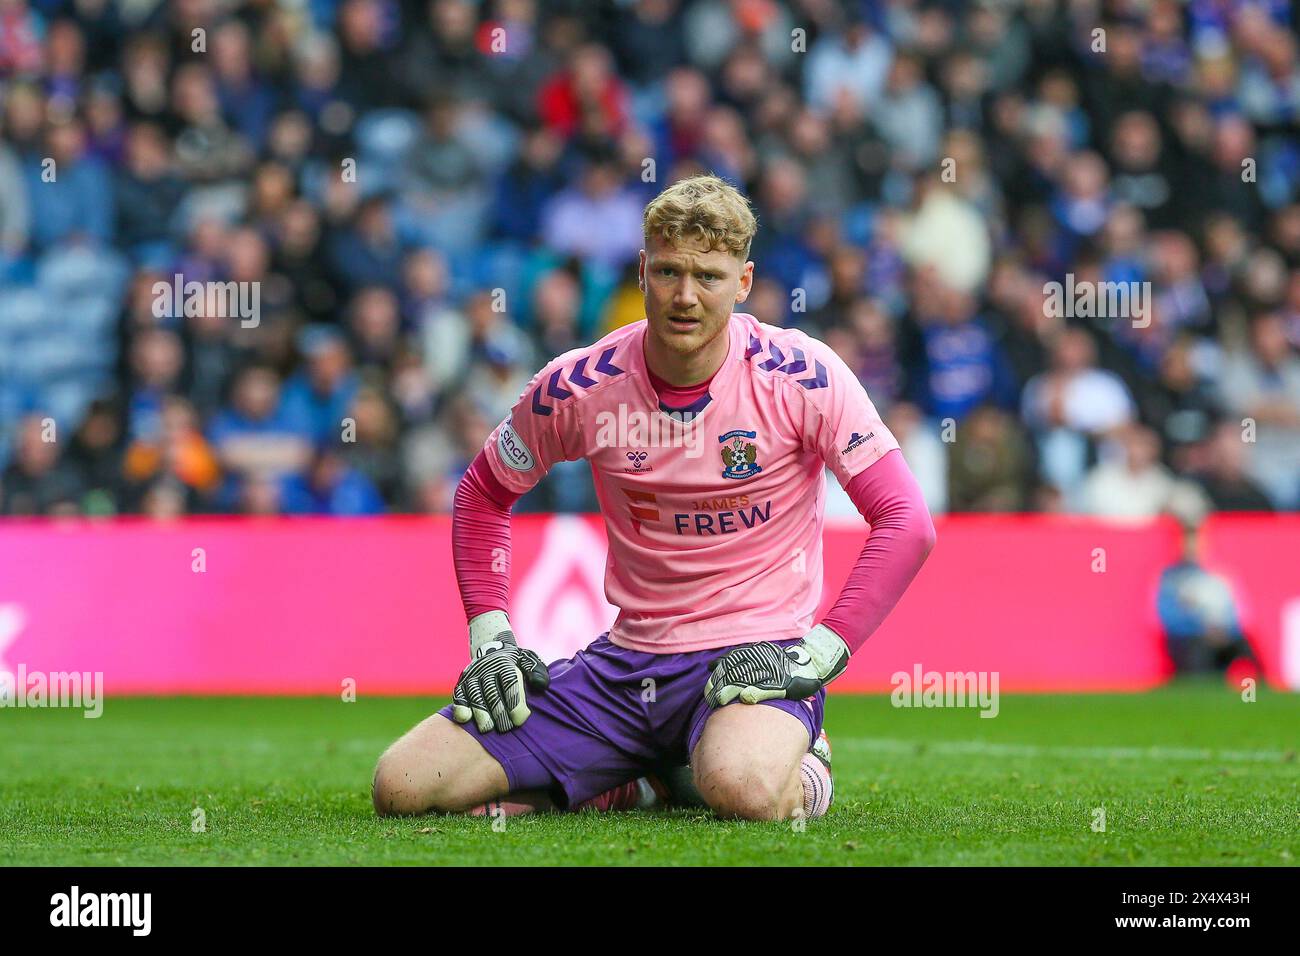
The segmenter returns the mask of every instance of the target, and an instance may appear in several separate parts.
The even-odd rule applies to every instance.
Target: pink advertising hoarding
[[[449,519],[392,517],[380,519],[193,519],[165,525],[141,520],[0,522],[0,670],[101,671],[109,694],[240,693],[336,694],[350,677],[360,693],[442,693],[450,688],[466,659],[464,620],[453,576]],[[971,516],[941,519],[938,547],[901,603],[854,660],[836,690],[885,690],[897,670],[999,671],[1001,690],[1135,690],[1157,685],[1169,674],[1154,610],[1158,574],[1179,552],[1178,528],[1166,521],[1136,526],[1064,518]],[[512,619],[522,640],[549,660],[569,655],[609,625],[616,612],[603,599],[604,533],[598,517],[519,516],[513,521]],[[1286,613],[1300,621],[1295,574],[1278,567],[1280,554],[1300,555],[1300,522],[1268,524],[1222,518],[1206,534],[1238,583],[1262,584],[1260,595],[1246,594],[1268,679],[1282,683],[1287,666],[1280,649]],[[824,609],[832,602],[864,540],[865,526],[851,521],[827,526]],[[1266,551],[1272,572],[1254,573]]]
[[[1240,515],[1218,514],[1210,517],[1202,529],[1204,555],[1208,567],[1223,576],[1230,585],[1266,677],[1275,685],[1300,690],[1300,515]]]

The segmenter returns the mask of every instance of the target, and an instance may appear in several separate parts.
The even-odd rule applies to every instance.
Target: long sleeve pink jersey
[[[644,365],[644,321],[619,329],[595,344],[554,359],[530,382],[508,419],[497,426],[459,485],[454,502],[453,544],[458,581],[468,617],[508,606],[509,509],[556,461],[586,458],[591,465],[609,542],[605,596],[619,611],[609,640],[636,650],[665,654],[801,636],[811,628],[821,594],[824,469],[830,468],[872,528],[841,595],[823,621],[855,651],[896,604],[934,544],[934,528],[915,481],[861,384],[832,350],[801,332],[767,326],[744,314],[734,314],[729,329],[730,354],[706,386],[668,394]],[[672,411],[661,402],[661,391],[675,402],[695,397],[689,409]]]

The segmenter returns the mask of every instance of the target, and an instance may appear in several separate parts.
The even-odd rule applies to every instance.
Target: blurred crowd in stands
[[[758,218],[755,290],[743,310],[825,339],[858,374],[900,441],[934,511],[1066,511],[1125,516],[1300,508],[1300,10],[1287,0],[1036,0],[988,2],[803,0],[0,0],[0,514],[358,514],[448,511],[458,477],[537,369],[555,355],[643,317],[635,276],[643,204],[672,179],[712,170],[747,190]],[[155,284],[180,281],[259,283],[259,320],[160,309]],[[1069,317],[1047,306],[1047,283],[1137,283],[1151,294],[1142,314]],[[585,462],[556,468],[519,510],[597,510]],[[842,496],[829,509],[854,514]]]

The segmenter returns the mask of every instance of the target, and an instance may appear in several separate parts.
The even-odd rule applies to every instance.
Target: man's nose
[[[697,291],[692,279],[684,276],[678,284],[674,294],[674,304],[679,307],[693,307],[698,301]]]

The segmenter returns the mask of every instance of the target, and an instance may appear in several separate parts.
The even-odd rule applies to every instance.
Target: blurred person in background
[[[1158,435],[1148,427],[1129,423],[1117,432],[1112,446],[1104,449],[1103,459],[1085,477],[1079,498],[1086,513],[1104,517],[1132,519],[1150,518],[1174,510],[1179,501],[1179,493],[1187,494],[1186,482],[1180,482],[1161,461],[1162,446]]]
[[[250,473],[237,485],[233,486],[235,501],[234,511],[240,514],[258,517],[271,517],[285,515],[284,490],[287,483],[284,477],[265,473]]]
[[[862,250],[852,245],[844,245],[834,249],[827,263],[829,289],[824,301],[808,312],[801,326],[810,334],[821,335],[831,328],[849,324],[849,312],[867,291],[865,255]]]
[[[339,303],[341,290],[338,278],[331,270],[324,239],[324,225],[319,211],[307,200],[297,199],[287,205],[279,214],[272,228],[273,250],[272,267],[277,274],[285,277],[294,298],[294,305],[312,321],[321,323],[333,321]]]
[[[1270,312],[1257,317],[1250,327],[1248,347],[1237,349],[1228,356],[1220,381],[1223,402],[1232,413],[1252,420],[1254,427],[1254,444],[1248,467],[1250,474],[1267,492],[1278,509],[1291,510],[1300,506],[1300,356],[1287,340],[1286,328],[1279,313]]]
[[[170,152],[170,143],[164,131],[156,124],[141,122],[131,126],[126,138],[124,167],[118,171],[115,185],[116,207],[119,240],[129,250],[143,260],[157,263],[175,253],[171,244],[175,237],[177,224],[174,217],[185,195],[186,185],[174,169]]]
[[[399,422],[390,403],[380,389],[370,386],[363,386],[355,392],[347,409],[348,416],[355,424],[355,434],[341,442],[329,442],[326,446],[333,448],[341,463],[354,471],[378,492],[382,501],[399,501],[402,495],[403,485],[398,448]]]
[[[184,336],[187,347],[187,361],[185,393],[205,423],[221,407],[231,377],[247,350],[236,344],[234,337],[236,325],[228,318],[201,310],[203,314],[184,318]]]
[[[329,267],[345,289],[355,292],[365,286],[395,287],[400,279],[402,258],[405,250],[393,222],[388,195],[378,194],[362,200],[356,209],[350,223],[334,232],[328,248]]]
[[[310,437],[315,445],[337,439],[342,432],[348,409],[359,387],[359,380],[352,368],[352,358],[348,343],[339,332],[328,327],[308,327],[299,336],[299,348],[306,361],[306,367],[297,372],[286,381],[283,388],[283,403],[291,418],[310,421]]]
[[[5,279],[10,269],[20,262],[29,242],[31,226],[30,209],[20,156],[5,140],[3,135],[6,131],[2,115],[0,118],[0,281]]]
[[[404,324],[415,330],[421,329],[425,322],[450,305],[449,272],[446,258],[435,249],[428,247],[415,247],[404,257],[401,297],[402,312]]]
[[[762,308],[765,315],[770,316],[770,324],[781,327],[789,327],[792,323],[792,315],[790,298],[778,283],[771,280],[756,279],[753,283],[750,300],[754,308]]]
[[[991,264],[992,251],[988,225],[976,207],[937,175],[924,175],[919,178],[912,211],[901,222],[898,248],[907,263],[930,281],[935,281],[957,294],[973,295],[986,281]]]
[[[448,249],[467,248],[480,243],[489,228],[490,196],[485,174],[486,157],[470,138],[465,127],[465,104],[451,96],[434,95],[425,110],[425,131],[409,152],[403,178],[403,204],[418,223],[418,230],[425,240]]]
[[[255,64],[252,38],[245,22],[233,18],[222,21],[212,32],[210,40],[213,81],[222,115],[231,119],[239,133],[251,144],[260,144],[265,141],[275,102],[275,95],[268,82],[258,74]]]
[[[627,96],[624,84],[615,71],[613,58],[605,47],[593,42],[581,44],[569,54],[567,67],[554,75],[539,89],[536,110],[545,125],[564,139],[584,141],[589,146],[593,137],[606,140],[616,138],[627,123]]]
[[[1112,372],[1096,367],[1096,348],[1090,333],[1080,328],[1065,328],[1058,333],[1051,347],[1050,368],[1026,382],[1022,397],[1022,417],[1033,433],[1041,457],[1044,477],[1068,496],[1076,489],[1095,450],[1093,443],[1115,432],[1133,420],[1134,408],[1131,396],[1120,378]]]
[[[195,409],[186,399],[176,396],[170,396],[163,400],[158,431],[149,436],[136,438],[126,450],[122,466],[122,474],[134,493],[141,510],[145,510],[143,500],[162,480],[183,491],[186,513],[193,513],[209,502],[217,489],[221,475],[216,454],[203,435]]]
[[[46,440],[51,434],[48,416],[34,414],[23,418],[17,430],[16,452],[13,459],[0,476],[0,513],[16,516],[57,515],[77,514],[85,484],[75,465],[63,456],[60,444],[54,440]]]
[[[1164,158],[1161,132],[1155,117],[1150,113],[1137,110],[1121,114],[1114,128],[1109,143],[1109,156],[1114,166],[1110,189],[1113,200],[1139,210],[1151,228],[1164,228],[1174,224],[1179,206],[1174,191],[1174,183]]]
[[[859,298],[850,306],[847,318],[847,326],[856,336],[857,346],[851,366],[863,384],[874,397],[874,402],[886,417],[892,407],[902,396],[905,384],[895,325],[879,301],[867,298]]]
[[[127,405],[128,432],[132,438],[156,439],[161,431],[163,405],[167,397],[176,393],[179,388],[184,365],[184,350],[178,335],[169,329],[153,328],[143,332],[135,338],[130,351],[132,370],[134,374],[134,386]]]
[[[890,66],[883,94],[870,113],[893,156],[893,161],[904,169],[917,170],[928,168],[937,160],[942,136],[943,117],[938,94],[926,80],[922,63],[915,55],[896,54]]]
[[[980,406],[972,411],[959,425],[948,456],[948,507],[951,512],[1016,512],[1026,509],[1028,500],[1028,483],[1032,470],[1032,454],[1014,420],[1006,412],[991,406]]]
[[[792,158],[778,155],[769,160],[761,171],[759,188],[755,199],[756,215],[765,227],[755,238],[754,254],[767,264],[766,277],[781,283],[786,288],[808,288],[810,274],[815,267],[815,255],[807,240],[806,232],[813,216],[809,201],[807,175],[804,166]]]
[[[505,416],[530,378],[529,369],[523,362],[532,351],[517,348],[512,338],[497,338],[486,341],[478,352],[464,384],[464,396],[489,420],[499,420]]]
[[[1183,535],[1183,554],[1180,560],[1163,571],[1158,586],[1157,609],[1170,657],[1178,674],[1224,673],[1235,688],[1244,677],[1255,676],[1256,668],[1251,649],[1242,628],[1237,601],[1230,581],[1207,567],[1201,554],[1200,531],[1194,526],[1186,526]]]
[[[97,399],[92,404],[79,428],[73,436],[67,459],[79,472],[86,488],[82,507],[86,514],[101,515],[115,514],[123,509],[123,459],[125,432],[121,410],[113,400]]]
[[[570,270],[556,269],[547,273],[538,280],[533,290],[533,347],[537,354],[561,354],[586,343],[579,332],[579,326],[582,291],[579,280]]]
[[[550,198],[564,188],[565,182],[560,165],[565,141],[554,131],[542,125],[524,129],[519,154],[497,182],[492,214],[493,232],[498,237],[524,245],[531,243],[541,230],[542,214]]]
[[[894,54],[892,45],[887,38],[875,30],[867,19],[846,9],[846,21],[840,30],[829,32],[813,44],[806,61],[804,81],[810,106],[822,110],[830,108],[842,94],[847,94],[859,110],[867,113],[880,100],[885,88]]]
[[[933,418],[961,420],[976,407],[988,403],[1003,407],[1014,403],[1016,388],[1007,359],[979,310],[979,302],[973,294],[943,283],[936,271],[924,270],[914,274],[912,303],[914,320],[908,374],[908,397]]]
[[[347,464],[336,449],[321,449],[303,474],[286,475],[279,491],[280,506],[285,514],[300,515],[360,516],[385,513],[384,501],[374,484],[359,471]]]
[[[400,304],[396,295],[388,285],[376,284],[359,289],[350,302],[347,310],[349,341],[359,371],[370,377],[385,378],[402,344]]]
[[[229,124],[222,111],[211,69],[206,63],[196,61],[178,65],[171,84],[171,110],[179,121],[180,129],[175,134],[175,153],[180,171],[191,182],[206,187],[207,196],[216,195],[218,186],[250,172],[254,158],[252,144]]]
[[[87,153],[85,124],[77,117],[50,119],[46,127],[43,156],[29,158],[24,169],[32,225],[31,242],[34,249],[43,250],[67,241],[101,243],[109,242],[114,236],[114,207],[111,177],[104,162]],[[48,188],[52,182],[58,182],[58,188]]]
[[[1204,452],[1196,457],[1201,464],[1192,473],[1192,477],[1201,486],[1216,511],[1232,511],[1268,512],[1274,510],[1274,505],[1260,485],[1250,478],[1247,468],[1250,446],[1245,440],[1239,423],[1223,420],[1215,426],[1204,443]]]
[[[163,477],[158,479],[144,489],[140,497],[139,513],[158,521],[174,520],[187,515],[196,513],[197,503],[193,490],[172,477]]]
[[[1176,337],[1161,359],[1157,379],[1139,379],[1135,397],[1141,412],[1141,418],[1150,423],[1168,444],[1183,444],[1196,440],[1209,430],[1221,409],[1213,377],[1221,361],[1221,352],[1213,341],[1186,334]]]
[[[576,186],[562,190],[551,198],[542,209],[540,231],[545,244],[557,253],[569,255],[615,270],[633,260],[639,248],[640,201],[621,184],[622,175],[614,155],[602,151],[591,154],[584,163]]]
[[[476,381],[480,399],[495,407],[502,400],[510,403],[518,394],[498,394],[499,390],[511,388],[509,371],[518,364],[532,362],[532,348],[527,333],[506,313],[499,310],[500,298],[486,291],[470,295],[462,310],[445,310],[426,323],[421,339],[424,361],[434,388],[448,396],[468,391],[471,380]],[[494,365],[494,370],[486,379],[482,374],[484,365]]]
[[[301,471],[310,460],[312,425],[306,417],[285,407],[282,401],[280,385],[274,370],[264,365],[252,364],[237,373],[232,386],[229,404],[215,415],[208,430],[208,438],[227,477],[221,500],[240,499],[252,514],[278,510],[278,492],[272,485],[279,476]],[[245,492],[240,489],[243,484],[252,485],[256,479],[256,486]]]

